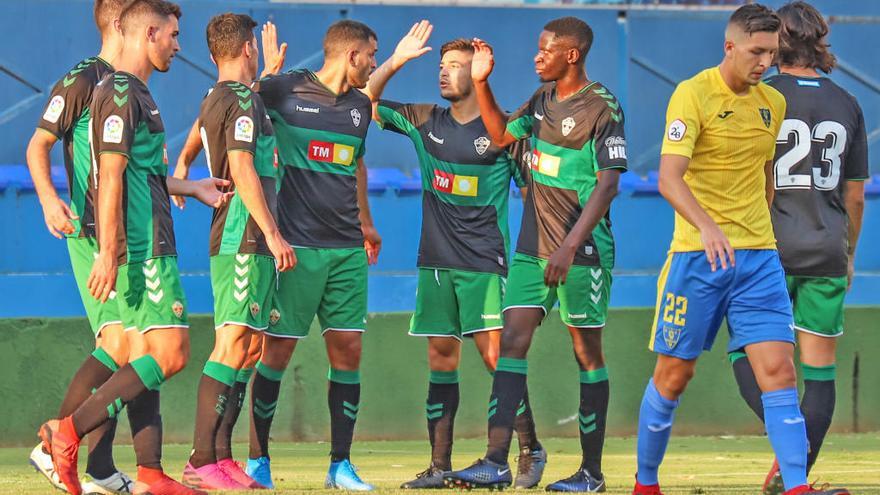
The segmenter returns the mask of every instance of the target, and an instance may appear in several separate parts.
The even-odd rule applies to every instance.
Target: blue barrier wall
[[[587,63],[591,78],[603,81],[621,98],[627,115],[627,130],[632,170],[612,210],[618,257],[612,300],[614,306],[652,306],[656,274],[663,261],[672,230],[672,210],[656,193],[650,179],[657,163],[666,102],[676,82],[720,60],[723,25],[730,12],[721,10],[632,10],[572,8],[423,7],[335,4],[313,5],[254,2],[183,1],[182,51],[168,74],[156,74],[149,82],[167,125],[172,162],[195,115],[203,92],[213,83],[213,71],[204,42],[204,27],[209,16],[227,10],[248,12],[259,21],[272,19],[289,45],[288,66],[319,66],[321,39],[327,24],[344,17],[368,22],[380,36],[380,59],[387,57],[399,37],[415,19],[428,18],[436,25],[432,46],[457,36],[478,36],[495,43],[498,61],[492,81],[500,102],[510,110],[518,106],[536,87],[531,61],[540,29],[547,20],[564,15],[576,15],[591,23],[597,36]],[[44,92],[79,59],[95,53],[97,40],[90,17],[90,1],[38,0],[5,4],[0,26],[15,34],[15,42],[0,46],[0,126],[0,163],[23,163],[25,147],[46,98]],[[73,297],[73,283],[64,247],[45,232],[38,203],[20,167],[0,167],[0,230],[6,234],[0,243],[0,292],[8,298],[0,307],[0,316],[82,315],[81,303]],[[420,216],[418,194],[406,188],[417,164],[410,143],[402,137],[373,128],[368,138],[367,164],[372,168],[393,168],[403,172],[374,172],[371,196],[374,215],[385,241],[379,265],[371,269],[370,311],[411,310],[415,283],[414,271]],[[843,65],[833,76],[859,98],[866,114],[872,156],[876,156],[880,122],[880,63],[876,50],[864,50],[866,40],[878,39],[879,2],[822,0],[815,3],[827,14],[835,14],[831,42]],[[211,311],[207,256],[208,210],[191,203],[185,212],[175,212],[181,268],[193,312]],[[878,200],[869,199],[857,264],[858,276],[848,302],[855,304],[880,304],[880,248]],[[411,64],[388,85],[386,97],[406,101],[439,101],[436,85],[437,51]],[[511,225],[515,239],[521,207],[515,196],[511,207]],[[872,158],[872,172],[880,170]],[[61,164],[57,149],[54,162]]]

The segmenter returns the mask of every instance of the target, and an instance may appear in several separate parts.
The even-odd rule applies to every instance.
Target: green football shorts
[[[507,287],[504,299],[504,311],[513,308],[541,308],[546,316],[558,300],[561,320],[568,326],[580,328],[600,328],[605,326],[612,281],[611,270],[600,267],[575,265],[571,266],[564,284],[556,288],[550,288],[544,284],[544,272],[548,261],[519,253],[516,253],[510,266]]]
[[[410,323],[410,335],[421,336],[452,337],[459,339],[463,336],[483,331],[501,329],[503,325],[501,306],[505,282],[503,277],[499,274],[447,269],[419,268],[418,283],[416,295],[416,308]]]
[[[94,261],[98,254],[98,245],[95,237],[67,237],[67,244],[73,272],[76,283],[92,329],[97,338],[105,326],[122,323],[120,315],[119,305],[116,291],[112,292],[107,302],[101,303],[90,294],[87,285]]]
[[[142,333],[161,328],[188,328],[186,301],[181,283],[176,256],[165,256],[127,264],[119,267],[116,287],[121,317],[125,330],[136,330]]]
[[[822,277],[786,276],[788,290],[791,298],[796,330],[824,337],[836,337],[843,334],[844,316],[844,303],[847,286],[847,277]]]
[[[269,325],[269,314],[277,280],[274,257],[252,254],[232,254],[228,255],[215,255],[210,258],[210,265],[212,288],[214,296],[214,315],[215,329],[227,325],[235,325],[248,327],[254,330],[265,330]]]
[[[367,257],[363,248],[315,248],[297,247],[295,250],[298,262],[293,270],[279,273],[279,281],[269,319],[269,328],[265,331],[268,335],[285,338],[303,338],[307,336],[312,322],[317,315],[323,333],[331,330],[359,332],[365,331],[367,310]]]

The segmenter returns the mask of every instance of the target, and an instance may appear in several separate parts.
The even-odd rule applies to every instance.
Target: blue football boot
[[[258,483],[263,486],[270,489],[274,489],[275,487],[272,479],[270,463],[270,459],[267,457],[262,457],[255,459],[248,458],[245,471],[245,473]]]
[[[444,473],[444,481],[447,486],[452,487],[458,487],[470,489],[477,488],[502,489],[511,485],[512,481],[512,476],[509,464],[498,464],[487,459],[479,459],[473,464],[463,470]]]
[[[514,488],[519,489],[529,489],[537,487],[541,480],[547,461],[547,455],[546,450],[539,446],[534,451],[526,447],[522,449],[517,459],[518,463],[518,468],[514,484]]]
[[[590,493],[605,492],[606,488],[604,477],[600,474],[598,478],[592,476],[587,469],[582,468],[570,477],[553,483],[546,487],[546,491],[559,492],[586,492]]]
[[[337,462],[331,462],[325,481],[325,488],[334,488],[355,491],[370,491],[374,489],[373,486],[362,481],[357,474],[356,469],[348,459],[345,459]]]

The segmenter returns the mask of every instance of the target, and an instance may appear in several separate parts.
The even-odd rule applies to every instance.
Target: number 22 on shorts
[[[681,327],[685,326],[688,303],[688,299],[683,296],[678,296],[668,291],[665,296],[665,303],[663,313],[663,321]]]

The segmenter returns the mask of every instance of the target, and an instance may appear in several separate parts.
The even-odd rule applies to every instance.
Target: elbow
[[[670,192],[670,187],[668,179],[665,179],[662,174],[658,180],[658,191],[660,195],[664,198],[668,200]]]

